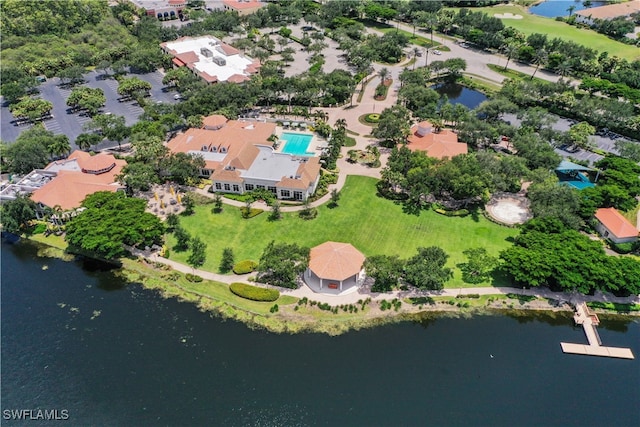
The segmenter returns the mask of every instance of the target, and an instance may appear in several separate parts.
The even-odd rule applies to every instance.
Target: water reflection
[[[444,83],[430,87],[441,95],[441,97],[446,97],[451,104],[461,104],[470,109],[474,109],[482,102],[488,99],[486,95],[476,90],[467,88],[457,83]]]

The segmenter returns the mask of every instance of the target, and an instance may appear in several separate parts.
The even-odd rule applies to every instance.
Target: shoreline
[[[122,278],[128,283],[138,284],[146,289],[158,291],[165,298],[177,298],[182,301],[195,304],[199,310],[226,319],[239,321],[252,329],[262,329],[275,333],[323,333],[334,336],[353,331],[406,321],[420,322],[441,317],[467,318],[483,315],[540,315],[571,318],[573,311],[569,295],[558,293],[555,298],[512,293],[504,293],[502,289],[495,288],[495,293],[468,296],[462,293],[455,295],[428,295],[417,297],[383,294],[349,303],[331,305],[333,311],[320,307],[322,301],[292,296],[286,289],[275,303],[279,307],[276,313],[272,311],[274,303],[249,301],[233,294],[227,289],[229,284],[207,279],[198,283],[186,281],[186,272],[181,272],[168,265],[135,254],[131,258],[122,258],[122,267],[112,270],[113,274]],[[24,238],[25,242],[38,247],[38,257],[51,257],[69,261],[76,259],[61,248],[39,240]],[[618,319],[635,319],[640,317],[640,311],[621,312],[612,310],[596,309],[597,314]],[[243,281],[233,277],[229,277],[235,281]],[[474,292],[474,288],[463,289]],[[389,307],[384,309],[382,303]],[[316,294],[320,300],[321,294]]]

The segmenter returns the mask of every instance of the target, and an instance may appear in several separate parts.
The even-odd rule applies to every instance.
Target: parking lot
[[[53,117],[42,122],[46,129],[51,131],[55,134],[64,134],[68,136],[73,149],[77,148],[74,143],[77,136],[85,131],[84,126],[92,119],[82,112],[71,113],[65,102],[72,89],[61,87],[59,78],[53,78],[39,85],[40,97],[53,103],[52,113]],[[125,117],[126,125],[130,126],[137,122],[143,110],[135,101],[121,102],[117,99],[121,97],[117,94],[118,82],[112,78],[105,78],[100,73],[93,71],[85,75],[85,82],[83,86],[103,89],[107,101],[101,112]],[[152,87],[150,101],[174,104],[178,101],[173,98],[176,93],[163,91],[162,80],[163,76],[159,71],[135,76],[150,83]],[[13,142],[23,130],[30,128],[30,124],[16,126],[14,117],[4,105],[1,109],[0,126],[0,138],[5,142]],[[102,149],[117,146],[117,142],[109,141],[104,141],[96,147]]]
[[[589,138],[593,143],[594,147],[607,152],[615,154],[619,154],[615,147],[616,140],[624,139],[629,140],[629,138],[625,138],[610,132],[602,132],[600,129],[597,134]],[[589,151],[581,149],[571,152],[558,148],[553,150],[564,158],[570,157],[579,160],[585,160],[592,164],[602,159],[602,155]],[[551,127],[556,130],[565,132],[569,130],[572,125],[577,123],[573,120],[557,116],[557,122]],[[519,126],[521,122],[514,114],[505,114],[502,118],[515,126]],[[638,141],[633,141],[639,143]]]

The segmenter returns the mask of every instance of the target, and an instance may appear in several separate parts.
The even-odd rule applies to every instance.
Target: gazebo
[[[581,190],[585,188],[593,187],[596,185],[590,181],[586,173],[592,171],[597,171],[595,181],[597,181],[599,174],[599,170],[580,165],[566,160],[562,160],[559,166],[555,170],[561,184],[568,185]]]
[[[304,275],[305,283],[315,292],[334,294],[339,294],[357,288],[364,280],[364,266],[365,256],[349,243],[332,242],[328,241],[311,249],[309,266]]]

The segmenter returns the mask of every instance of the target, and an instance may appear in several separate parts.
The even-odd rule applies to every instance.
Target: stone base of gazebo
[[[313,292],[330,295],[343,295],[355,292],[362,283],[362,280],[358,277],[361,275],[355,275],[341,282],[336,280],[326,279],[320,278],[308,269],[304,274],[304,282]]]

